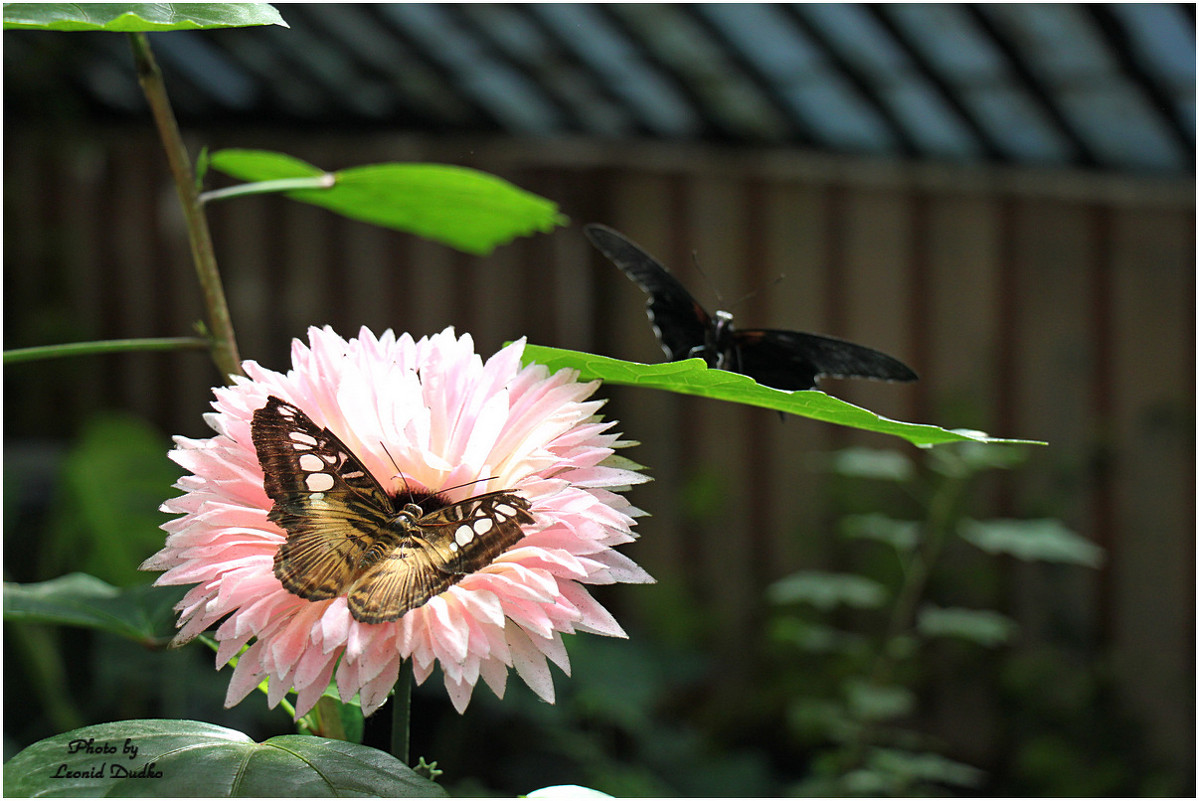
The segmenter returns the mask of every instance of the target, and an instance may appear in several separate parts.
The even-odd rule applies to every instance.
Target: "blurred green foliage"
[[[579,784],[617,796],[938,795],[1166,795],[1186,791],[1186,780],[1161,771],[1142,750],[1135,725],[1115,702],[1103,665],[1075,642],[1021,644],[1022,628],[1003,611],[1008,568],[1031,558],[1053,571],[1087,570],[1100,556],[1094,547],[1053,520],[975,519],[976,485],[989,471],[1019,466],[1019,448],[968,443],[931,449],[917,462],[898,452],[851,449],[814,460],[834,480],[829,492],[837,510],[832,570],[804,569],[762,589],[763,616],[741,672],[730,672],[714,642],[710,616],[690,585],[670,578],[637,596],[640,626],[627,641],[588,636],[566,637],[574,676],[555,678],[558,701],[550,706],[513,679],[502,702],[480,687],[463,717],[453,711],[436,675],[413,695],[412,756],[436,759],[450,795],[508,795],[554,784]],[[77,445],[61,455],[47,512],[18,516],[42,570],[68,574],[50,581],[6,587],[6,757],[39,739],[100,721],[161,717],[209,721],[263,739],[297,730],[289,716],[256,693],[229,711],[222,708],[230,670],[214,671],[208,648],[164,649],[174,588],[154,589],[131,568],[162,545],[160,505],[179,471],[166,460],[167,438],[130,418],[103,416],[86,427]],[[390,729],[389,706],[383,710],[344,738],[386,750]],[[944,718],[992,733],[989,747],[971,749],[944,732]],[[326,735],[346,710],[331,698],[318,722]],[[691,511],[703,517],[710,494],[696,490]],[[6,493],[6,522],[17,519],[8,505],[22,500]],[[19,496],[20,482],[5,488]]]

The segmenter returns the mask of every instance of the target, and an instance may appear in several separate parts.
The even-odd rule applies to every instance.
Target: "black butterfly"
[[[583,229],[592,244],[650,296],[647,306],[648,315],[665,353],[673,361],[696,357],[703,358],[709,367],[747,375],[761,384],[788,391],[814,389],[820,376],[872,378],[894,381],[916,381],[916,373],[894,358],[873,349],[834,338],[801,332],[763,329],[735,330],[730,312],[718,310],[711,317],[665,266],[617,231],[599,224],[588,224]]]
[[[509,491],[488,492],[456,503],[439,494],[406,490],[394,495],[387,493],[357,457],[327,428],[320,428],[298,408],[273,396],[252,416],[251,435],[264,475],[264,489],[274,503],[268,517],[288,533],[274,557],[274,574],[289,592],[315,602],[345,594],[352,617],[366,624],[395,620],[489,563],[525,536],[521,527],[533,522],[528,501]]]

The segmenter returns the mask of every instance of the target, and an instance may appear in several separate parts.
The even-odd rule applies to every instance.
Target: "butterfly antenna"
[[[723,307],[724,303],[723,297],[715,283],[704,270],[700,264],[698,258],[698,254],[696,250],[692,250],[692,258],[694,266],[714,294],[719,305]]]
[[[786,275],[781,273],[769,283],[751,291],[739,299],[729,307],[731,309],[748,301],[762,292],[775,286],[785,280]]]
[[[439,492],[445,492],[471,485],[471,484],[490,481],[499,477],[497,476],[491,476],[489,477],[477,479],[449,487],[442,488]]]
[[[407,481],[404,473],[384,443],[380,440],[380,445],[386,454],[396,470],[396,475],[399,476],[404,484],[405,491],[410,495],[412,494],[411,488]]]

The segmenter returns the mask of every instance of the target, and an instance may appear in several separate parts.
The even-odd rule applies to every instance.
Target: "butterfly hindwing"
[[[815,389],[818,376],[870,378],[895,381],[916,381],[917,375],[901,362],[879,351],[839,339],[802,332],[774,330],[736,330],[732,337],[730,360],[736,371],[746,374],[762,384],[785,390]]]
[[[471,572],[481,569],[523,537],[523,526],[533,522],[528,501],[509,491],[489,492],[454,503],[435,493],[409,493],[406,503],[387,493],[364,465],[328,428],[320,428],[297,407],[273,396],[254,415],[250,431],[264,475],[264,488],[274,503],[268,517],[288,534],[274,556],[274,573],[287,590],[310,601],[325,600],[346,594],[351,614],[364,624],[393,621],[439,594]]]
[[[534,522],[526,500],[510,492],[494,492],[449,505],[423,516],[413,528],[413,543],[404,543],[361,575],[348,593],[349,608],[356,619],[370,623],[394,620],[444,591],[468,574],[482,569],[523,537],[522,526]]]
[[[597,223],[584,226],[584,233],[596,247],[648,295],[647,311],[663,349],[672,361],[693,357],[692,349],[705,343],[705,334],[711,323],[709,315],[667,268],[634,243],[612,229]]]

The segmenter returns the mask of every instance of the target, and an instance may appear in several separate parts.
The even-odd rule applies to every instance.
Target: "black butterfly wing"
[[[620,269],[650,297],[647,305],[648,315],[661,344],[671,361],[691,358],[693,349],[704,346],[706,333],[711,325],[710,317],[668,269],[638,246],[613,229],[597,224],[587,224],[583,229],[586,236],[599,251]]]
[[[748,375],[761,384],[789,391],[815,388],[818,376],[866,378],[894,381],[913,381],[917,379],[916,373],[900,361],[879,351],[839,339],[802,332],[775,330],[736,330],[733,335],[726,358],[727,369]]]
[[[274,503],[268,517],[288,533],[287,539],[275,554],[273,571],[287,590],[308,600],[324,600],[338,596],[353,582],[361,566],[363,556],[383,535],[394,514],[392,500],[352,452],[327,428],[320,428],[298,408],[272,395],[265,406],[254,413],[250,431],[264,475],[264,488]]]
[[[480,495],[434,511],[422,517],[408,528],[410,537],[365,571],[348,591],[348,604],[352,615],[362,623],[375,623],[396,620],[408,611],[424,604],[469,574],[485,567],[525,536],[521,526],[534,522],[527,501],[514,493],[501,491]]]

